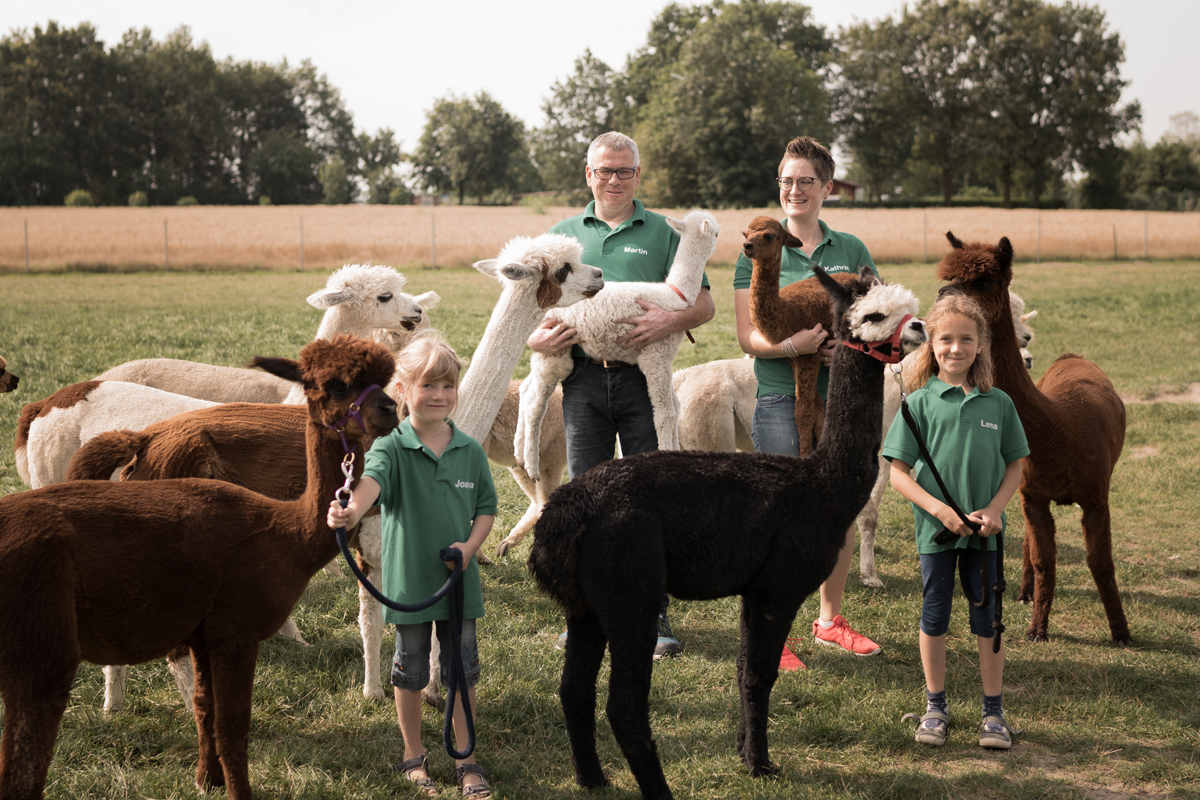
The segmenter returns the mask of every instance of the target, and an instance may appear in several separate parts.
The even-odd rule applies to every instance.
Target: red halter
[[[906,314],[889,338],[874,342],[859,344],[843,340],[843,344],[854,349],[861,351],[881,362],[887,364],[899,363],[902,357],[902,352],[900,343],[905,325],[914,315]]]

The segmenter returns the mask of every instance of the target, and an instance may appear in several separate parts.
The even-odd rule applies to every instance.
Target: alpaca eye
[[[329,387],[333,394],[337,395],[346,394],[349,390],[349,386],[345,383],[341,381],[332,382]]]
[[[886,315],[881,312],[874,312],[864,316],[863,321],[869,323],[877,323],[882,322],[886,319]]]
[[[382,303],[386,303],[393,299],[393,293],[385,293],[378,296],[377,300]]]
[[[555,279],[560,283],[565,282],[567,278],[571,273],[573,268],[570,262],[564,262],[561,268],[556,271],[554,275]]]
[[[774,241],[775,236],[776,235],[772,234],[769,233],[764,235],[764,237],[765,241],[770,242]]]

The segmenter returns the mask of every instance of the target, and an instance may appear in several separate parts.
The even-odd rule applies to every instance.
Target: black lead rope
[[[443,561],[452,560],[454,564],[450,577],[429,599],[411,604],[403,604],[386,597],[370,581],[358,566],[349,548],[346,528],[340,527],[335,532],[338,545],[352,572],[372,597],[388,608],[403,612],[416,612],[430,607],[449,594],[450,654],[449,675],[443,731],[443,743],[448,756],[458,760],[467,759],[474,752],[476,740],[473,712],[470,705],[467,680],[461,657],[461,645],[464,598],[462,576],[464,568],[462,554],[457,548],[443,548],[438,555]],[[467,748],[460,753],[452,745],[452,725],[455,700],[460,692],[467,731]],[[349,504],[350,496],[348,485],[352,478],[352,453],[343,464],[343,471],[347,478],[346,485],[335,494],[343,509]]]
[[[978,533],[981,525],[968,518],[951,495],[937,469],[909,408],[905,394],[901,389],[901,412],[916,441],[920,455],[925,461],[948,505],[966,526]],[[997,534],[997,580],[992,590],[995,594],[993,653],[998,653],[1001,645],[1001,638],[1005,628],[1002,619],[1002,600],[1007,587],[1003,572],[1003,531]],[[970,588],[963,559],[959,559],[960,582],[965,596],[976,609],[986,607],[991,599],[986,566],[985,543],[981,543],[980,571],[981,575],[981,599],[977,602]],[[958,535],[944,527],[933,537],[936,543],[945,544],[955,539]]]

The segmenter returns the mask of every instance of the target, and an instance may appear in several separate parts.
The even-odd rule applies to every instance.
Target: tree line
[[[307,61],[298,66],[219,62],[183,28],[159,44],[145,31],[132,31],[107,51],[87,24],[67,31],[54,24],[0,40],[0,204],[58,204],[71,189],[87,189],[100,203],[123,203],[135,191],[157,205],[190,198],[207,203],[407,202],[411,191],[452,195],[459,202],[507,203],[514,194],[547,191],[585,197],[584,156],[589,140],[608,130],[621,130],[637,139],[645,169],[641,195],[651,206],[756,207],[774,203],[778,194],[770,178],[787,141],[802,132],[839,147],[850,180],[860,183],[872,203],[985,202],[1194,210],[1200,190],[1200,121],[1193,112],[1177,115],[1162,142],[1124,144],[1141,124],[1138,104],[1122,104],[1124,45],[1096,7],[1031,0],[920,0],[892,16],[830,32],[814,21],[807,5],[781,0],[714,1],[705,6],[668,5],[651,24],[644,43],[617,71],[586,50],[544,100],[545,125],[529,129],[487,93],[437,99],[412,153],[402,153],[391,130],[357,134],[336,88]]]

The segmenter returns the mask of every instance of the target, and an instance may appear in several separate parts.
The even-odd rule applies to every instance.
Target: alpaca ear
[[[535,277],[541,277],[542,271],[519,262],[513,262],[502,266],[498,268],[498,273],[515,282],[525,281]]]
[[[1006,237],[1002,237],[996,249],[998,263],[1002,270],[1007,270],[1011,268],[1014,252],[1010,240]]]
[[[670,227],[681,234],[685,233],[685,223],[681,220],[667,217],[666,220]]]
[[[348,289],[343,288],[338,290],[328,289],[323,289],[314,293],[307,298],[307,302],[314,307],[320,309],[327,309],[352,300],[356,295]]]
[[[964,243],[960,240],[951,232],[947,230],[946,236],[953,249],[964,249]]]
[[[254,356],[246,366],[250,368],[260,368],[280,378],[299,383],[303,383],[303,378],[298,361],[281,357]]]
[[[1032,320],[1037,315],[1038,311],[1037,310],[1033,310],[1021,315],[1020,319],[1023,323]]]
[[[803,245],[802,241],[794,235],[785,227],[783,230],[783,245],[788,247],[799,248]]]
[[[839,301],[848,297],[850,293],[848,289],[828,275],[822,267],[814,265],[812,269],[819,282],[825,289],[836,306]]]
[[[414,299],[424,312],[427,312],[435,307],[440,301],[440,297],[435,291],[430,291],[414,297]]]
[[[499,259],[486,259],[474,263],[472,267],[484,274],[494,278],[498,277],[499,263]]]

